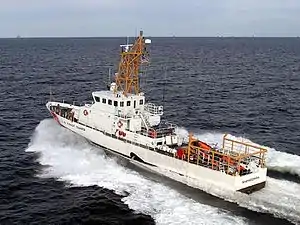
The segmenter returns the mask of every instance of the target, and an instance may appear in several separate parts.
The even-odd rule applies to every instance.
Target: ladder
[[[151,125],[144,115],[145,114],[141,113],[140,116],[144,124],[146,129],[148,130],[151,126]]]

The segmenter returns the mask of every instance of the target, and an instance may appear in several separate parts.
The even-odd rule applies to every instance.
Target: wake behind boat
[[[163,107],[146,101],[144,93],[140,91],[140,74],[143,66],[149,64],[149,56],[147,47],[152,41],[144,38],[141,31],[134,44],[121,45],[121,57],[118,71],[115,75],[115,82],[111,83],[109,90],[98,91],[92,92],[93,103],[82,106],[61,102],[49,101],[46,106],[56,121],[62,126],[84,137],[94,144],[126,157],[135,159],[150,166],[167,170],[172,172],[185,183],[192,178],[204,183],[209,183],[226,189],[250,193],[265,187],[267,170],[265,162],[266,149],[245,143],[236,141],[224,136],[222,148],[214,147],[196,138],[190,133],[187,143],[176,131],[176,125],[162,120],[163,112]]]

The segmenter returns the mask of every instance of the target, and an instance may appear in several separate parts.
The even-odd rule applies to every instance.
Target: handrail
[[[149,114],[158,115],[163,115],[163,106],[159,106],[153,103],[147,103],[144,105],[144,109],[145,111],[151,113]]]
[[[200,141],[194,137],[191,133],[189,136],[189,142],[187,148],[185,149],[187,157],[187,161],[190,162],[190,156],[197,156],[197,166],[200,158],[202,156],[204,161],[204,155],[206,155],[207,166],[209,164],[213,170],[217,163],[218,167],[221,163],[226,166],[227,170],[228,171],[224,171],[229,174],[233,171],[240,173],[244,171],[240,168],[244,164],[248,165],[251,161],[255,162],[257,166],[265,167],[265,154],[267,150],[261,147],[256,146],[238,141],[233,140],[226,137],[228,135],[224,135],[223,140],[223,146],[225,146],[225,142],[228,141],[231,143],[238,143],[243,146],[246,146],[245,153],[243,154],[232,147],[229,151],[224,152],[224,148],[220,149],[216,149],[210,146],[206,149],[197,145],[193,144],[196,141]],[[246,147],[249,146],[253,147],[258,150],[249,152],[250,150]],[[248,149],[248,153],[246,152]],[[200,155],[203,154],[203,156]]]
[[[239,141],[224,137],[223,148],[225,148],[225,142],[226,140],[234,143],[239,144],[253,148],[258,149],[259,149],[266,152],[267,150],[264,148],[257,146],[247,143]]]

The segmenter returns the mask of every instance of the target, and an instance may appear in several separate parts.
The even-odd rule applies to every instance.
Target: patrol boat
[[[216,186],[228,190],[249,193],[259,190],[265,186],[267,170],[265,160],[267,150],[261,147],[234,140],[224,134],[222,147],[215,147],[198,139],[192,133],[185,138],[180,136],[177,131],[177,126],[162,119],[164,107],[147,101],[145,95],[140,89],[140,77],[142,69],[149,64],[149,54],[147,50],[151,40],[144,37],[142,30],[133,44],[120,45],[120,60],[118,70],[115,74],[115,79],[106,90],[92,92],[93,103],[81,105],[83,106],[54,101],[47,102],[46,106],[58,124],[82,136],[92,143],[102,148],[135,160],[150,167],[165,171],[172,172],[174,179],[187,184],[192,179],[198,182]]]

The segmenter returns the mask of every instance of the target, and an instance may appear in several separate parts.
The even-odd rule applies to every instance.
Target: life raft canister
[[[208,151],[211,150],[211,147],[207,144],[203,142],[199,141],[198,144],[199,147],[203,149]]]

